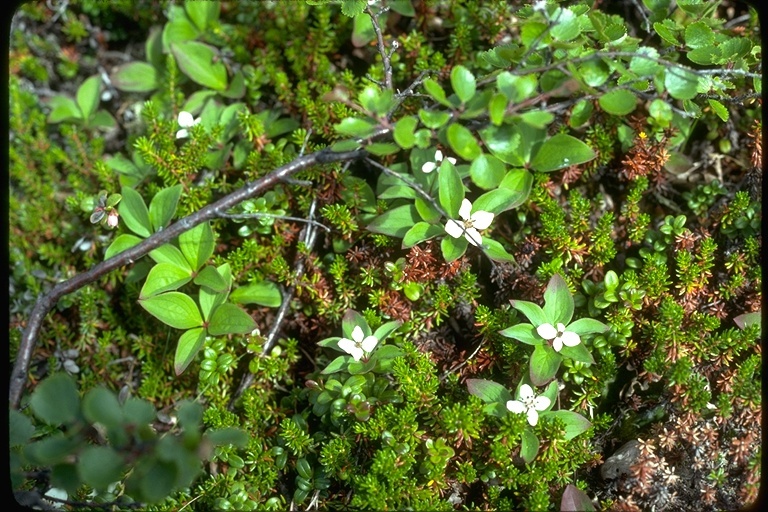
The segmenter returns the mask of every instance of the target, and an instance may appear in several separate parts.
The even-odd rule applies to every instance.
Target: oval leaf
[[[39,384],[33,393],[30,402],[32,410],[38,418],[53,425],[57,425],[72,421],[77,417],[80,407],[80,400],[76,385],[71,377],[64,373],[56,373]]]
[[[539,149],[531,164],[532,169],[541,172],[550,172],[589,161],[595,158],[596,154],[588,145],[572,136],[565,134],[557,134],[544,142]]]
[[[125,466],[123,459],[114,449],[104,446],[87,446],[80,454],[77,464],[77,472],[83,483],[98,490],[105,490],[112,484],[120,480]]]
[[[403,248],[409,248],[421,242],[435,237],[444,233],[444,229],[440,226],[434,224],[430,224],[426,222],[417,222],[411,229],[406,232],[403,238]]]
[[[456,65],[451,72],[451,84],[454,91],[462,103],[466,103],[471,100],[475,94],[476,88],[476,81],[474,76],[468,69],[461,65]]]
[[[149,92],[155,90],[159,86],[158,75],[157,71],[155,67],[145,62],[136,61],[118,66],[115,71],[109,78],[117,89],[128,92]]]
[[[252,332],[256,327],[256,323],[246,312],[235,305],[230,303],[224,303],[215,309],[212,314],[208,326],[208,333],[213,336],[229,334],[246,334]]]
[[[139,304],[151,314],[161,321],[174,328],[181,329],[189,329],[203,326],[203,320],[197,305],[188,295],[178,292],[174,291],[139,300]]]
[[[178,342],[174,362],[174,370],[177,375],[181,375],[194,358],[204,343],[206,336],[205,328],[199,328],[191,329],[183,333]]]
[[[213,61],[218,58],[217,51],[211,46],[195,41],[172,42],[170,48],[182,72],[199,85],[218,91],[224,91],[227,87],[227,77],[226,68],[222,62]]]
[[[632,112],[636,108],[637,98],[632,92],[623,89],[619,89],[608,92],[598,99],[599,106],[606,112],[613,115],[624,116]]]
[[[447,136],[449,144],[455,153],[465,160],[470,161],[478,157],[482,152],[481,148],[469,129],[461,125],[453,123],[447,128]]]
[[[414,224],[420,220],[415,206],[411,205],[403,205],[387,211],[375,218],[372,222],[368,224],[367,229],[373,232],[387,235],[395,237],[402,238],[405,234]]]
[[[154,231],[157,231],[165,227],[169,224],[175,213],[180,196],[184,186],[180,184],[163,189],[154,196],[149,207],[149,215],[151,224]]]
[[[178,289],[192,279],[191,273],[189,269],[181,268],[171,263],[158,263],[150,270],[144,285],[141,290],[140,295],[141,300],[161,293]]]
[[[115,238],[105,252],[104,260],[108,259],[140,243],[142,239],[134,235],[124,233]]]
[[[144,201],[140,194],[135,190],[129,187],[122,187],[121,194],[123,198],[118,207],[119,214],[129,229],[141,237],[149,237],[152,233],[148,210]]]
[[[179,236],[179,243],[181,251],[195,272],[202,267],[213,254],[214,246],[213,234],[209,222],[204,222],[185,232]]]
[[[278,307],[282,302],[282,297],[279,289],[277,285],[270,281],[263,281],[235,289],[230,296],[230,300],[235,303],[242,304],[248,304],[253,303],[270,307]]]

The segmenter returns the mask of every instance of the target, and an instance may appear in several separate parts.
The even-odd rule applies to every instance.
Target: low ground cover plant
[[[735,510],[757,500],[761,470],[761,52],[758,16],[749,6],[729,1],[523,2],[456,0],[115,1],[73,1],[25,4],[14,16],[9,56],[10,468],[15,500],[28,506],[104,510]]]

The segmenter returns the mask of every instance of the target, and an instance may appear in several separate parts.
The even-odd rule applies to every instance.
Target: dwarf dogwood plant
[[[550,279],[544,295],[545,304],[543,308],[532,302],[517,300],[512,300],[511,305],[526,316],[531,323],[520,323],[500,331],[502,335],[535,346],[530,362],[530,379],[536,385],[543,385],[554,378],[564,357],[589,364],[594,364],[594,360],[589,351],[582,342],[582,336],[606,332],[610,327],[595,319],[584,318],[571,322],[574,311],[574,300],[561,275],[557,274]]]
[[[362,374],[372,371],[385,371],[389,366],[393,359],[401,355],[400,349],[393,345],[383,345],[384,339],[402,324],[398,320],[385,323],[373,332],[363,316],[353,310],[347,310],[342,321],[343,337],[331,337],[318,342],[319,346],[330,348],[344,353],[333,360],[321,373],[330,374],[341,371],[345,371],[353,375]]]

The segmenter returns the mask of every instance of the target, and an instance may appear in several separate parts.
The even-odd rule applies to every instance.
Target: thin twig
[[[289,221],[305,223],[324,230],[329,233],[331,229],[319,222],[298,217],[288,216],[275,214],[264,212],[257,212],[255,213],[232,214],[226,213],[220,214],[221,217],[229,219],[241,220],[257,218],[270,218]]]
[[[214,219],[243,201],[271,187],[285,178],[300,171],[316,165],[357,159],[366,154],[361,150],[335,153],[326,149],[306,156],[302,156],[259,179],[248,183],[236,191],[155,233],[138,244],[70,279],[59,283],[46,294],[39,297],[29,316],[26,327],[23,332],[11,375],[9,389],[9,403],[12,408],[18,409],[27,379],[27,375],[38,334],[48,313],[56,304],[61,297],[78,290],[112,271],[138,260],[153,250],[171,241],[183,233],[206,221]]]
[[[382,32],[377,19],[380,14],[389,9],[385,7],[377,13],[374,13],[370,5],[366,6],[366,11],[372,21],[373,29],[376,35],[379,54],[381,55],[384,69],[384,86],[387,90],[391,90],[393,88],[392,83],[391,52],[388,54],[386,50]],[[392,51],[396,50],[396,45],[393,43]]]

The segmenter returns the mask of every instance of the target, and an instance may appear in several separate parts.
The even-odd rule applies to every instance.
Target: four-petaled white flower
[[[176,136],[177,139],[181,138],[185,138],[189,137],[189,133],[188,129],[200,123],[200,118],[194,118],[191,113],[185,111],[181,111],[178,116],[178,120],[177,121],[181,129],[177,131]]]
[[[454,238],[460,238],[463,234],[468,242],[473,245],[478,246],[483,242],[479,230],[488,228],[493,220],[495,214],[485,211],[478,211],[471,213],[472,207],[472,203],[465,197],[459,210],[459,215],[462,220],[458,221],[452,219],[448,220],[445,226],[445,231]]]
[[[562,349],[563,345],[570,347],[577,346],[580,342],[580,337],[577,333],[565,330],[565,326],[561,323],[558,323],[556,328],[550,324],[546,323],[537,327],[537,333],[546,340],[552,340],[554,350],[558,352]]]
[[[524,384],[520,387],[519,400],[513,400],[507,401],[506,406],[509,411],[520,414],[525,413],[527,417],[528,422],[531,426],[535,426],[538,421],[538,411],[544,411],[550,406],[551,402],[549,398],[545,396],[536,396],[529,384]]]
[[[371,353],[378,343],[378,339],[374,335],[365,336],[361,326],[355,326],[352,332],[352,339],[344,338],[338,341],[338,347],[345,352],[349,354],[357,361]]]
[[[435,162],[426,162],[422,167],[422,171],[425,173],[430,173],[438,168],[443,159],[443,155],[441,151],[437,150],[435,154]],[[448,156],[447,160],[455,165],[456,163],[456,159]]]

